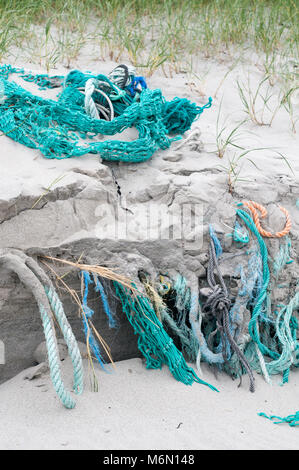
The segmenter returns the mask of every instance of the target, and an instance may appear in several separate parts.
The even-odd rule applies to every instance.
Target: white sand
[[[217,381],[212,373],[204,367],[204,379],[217,386],[221,393],[217,393],[202,385],[186,386],[173,378],[166,367],[161,370],[146,370],[140,359],[134,359],[116,363],[117,371],[109,375],[98,369],[97,373],[100,385],[99,393],[91,392],[88,384],[83,394],[77,398],[76,408],[72,410],[64,409],[55,395],[48,375],[29,381],[23,379],[25,372],[20,374],[0,387],[0,449],[186,449],[298,449],[298,428],[292,428],[285,424],[275,425],[269,420],[256,416],[259,411],[281,415],[287,415],[299,408],[298,388],[299,384],[299,373],[292,373],[290,383],[281,387],[277,384],[270,386],[264,382],[261,377],[257,377],[257,391],[253,394],[248,391],[248,379],[244,376],[242,385],[239,389],[237,382],[222,374]],[[69,362],[64,362],[63,369],[67,374],[66,384],[70,385],[71,368]]]

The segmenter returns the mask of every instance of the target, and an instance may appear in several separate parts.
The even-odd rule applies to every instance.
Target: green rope
[[[167,364],[172,374],[177,380],[182,382],[188,386],[195,382],[206,385],[214,391],[218,391],[215,387],[202,380],[195,374],[194,370],[187,365],[182,354],[176,347],[173,342],[164,329],[148,299],[138,294],[135,299],[128,290],[114,280],[115,292],[121,301],[123,309],[136,334],[138,335],[138,347],[146,359],[146,368],[161,368],[163,364]]]
[[[45,287],[45,291],[49,301],[50,305],[59,325],[68,348],[68,351],[73,364],[74,382],[73,389],[75,393],[80,394],[83,392],[83,367],[82,360],[78,344],[75,338],[70,325],[65,314],[62,304],[55,290],[52,288]]]
[[[163,96],[161,90],[144,89],[138,96],[139,102],[132,98],[126,91],[122,90],[106,76],[101,74],[96,75],[73,70],[67,76],[57,79],[64,85],[57,102],[34,95],[9,79],[10,74],[18,73],[25,78],[23,70],[4,65],[0,67],[0,130],[14,140],[30,148],[39,149],[45,157],[60,159],[84,155],[88,153],[99,154],[103,160],[131,162],[147,161],[157,150],[169,148],[172,142],[181,138],[181,134],[187,131],[204,110],[211,106],[211,97],[205,106],[200,107],[186,99],[175,98],[168,103]],[[131,142],[117,140],[91,141],[99,135],[114,135],[135,126],[140,136]],[[53,87],[53,79],[44,75],[35,77],[31,74],[27,79],[47,87]],[[97,118],[97,105],[108,118],[112,118],[112,111],[107,105],[107,101],[113,101],[113,113],[114,117],[111,121]],[[94,83],[102,89],[98,93],[94,87]],[[85,94],[81,90],[89,90],[85,102]],[[177,134],[171,138],[169,134]]]
[[[59,324],[68,347],[69,353],[73,363],[74,379],[74,392],[78,394],[82,393],[83,387],[83,370],[82,361],[78,345],[74,336],[56,292],[51,283],[44,272],[34,260],[18,250],[0,250],[0,262],[17,274],[21,282],[29,288],[32,292],[38,305],[44,330],[47,348],[51,379],[55,390],[62,403],[67,408],[74,408],[76,403],[69,391],[66,390],[61,376],[59,353],[53,319],[53,313]]]
[[[250,335],[253,340],[258,346],[262,354],[268,354],[271,358],[276,359],[278,358],[278,354],[270,349],[265,345],[261,342],[259,329],[258,324],[258,319],[261,314],[263,305],[265,303],[267,296],[267,291],[270,280],[270,273],[268,265],[268,257],[267,248],[265,243],[262,237],[259,233],[255,225],[253,220],[250,216],[246,211],[241,209],[236,210],[237,215],[241,218],[250,230],[254,233],[257,238],[259,244],[263,267],[262,269],[263,279],[263,285],[260,290],[259,295],[254,306],[251,318],[248,325],[248,330]]]
[[[262,416],[268,419],[272,420],[276,419],[278,421],[274,421],[274,424],[287,423],[292,427],[297,426],[299,425],[299,410],[292,415],[290,415],[286,417],[280,417],[275,415],[271,415],[269,416],[262,412],[257,415]],[[291,299],[289,303],[285,308],[286,314],[287,312],[287,317],[291,319],[292,314],[294,311],[299,309],[299,293],[298,291],[292,299]]]

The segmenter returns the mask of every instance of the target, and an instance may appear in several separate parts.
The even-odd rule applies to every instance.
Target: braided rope
[[[74,408],[76,403],[64,386],[61,376],[59,364],[59,354],[56,341],[55,330],[52,321],[47,312],[42,304],[39,304],[39,308],[45,335],[46,342],[47,348],[51,379],[55,390],[59,398],[63,404],[66,408],[70,409]]]
[[[120,64],[110,72],[109,77],[112,82],[116,84],[119,88],[123,89],[131,84],[133,78],[135,74],[135,68],[131,66],[128,66],[124,64]]]
[[[258,345],[260,350],[263,354],[267,354],[274,359],[278,358],[277,357],[277,353],[273,352],[266,346],[261,342],[258,327],[258,319],[267,296],[267,291],[270,280],[270,273],[268,265],[268,254],[266,245],[255,224],[253,220],[246,211],[237,208],[236,212],[238,216],[242,219],[250,230],[254,233],[257,238],[259,244],[263,267],[262,266],[263,278],[263,285],[259,293],[257,300],[253,309],[252,316],[249,322],[248,326],[248,330],[251,337]]]
[[[269,373],[275,373],[284,372],[289,369],[294,362],[294,356],[298,342],[295,337],[294,339],[290,328],[291,317],[293,312],[299,308],[299,291],[290,301],[288,305],[282,307],[279,312],[276,319],[276,333],[281,345],[281,353],[278,359],[272,361],[267,363],[266,366]]]
[[[73,363],[74,373],[74,389],[75,393],[80,394],[83,389],[83,369],[81,357],[79,349],[56,292],[46,274],[34,260],[18,250],[0,250],[0,263],[5,263],[6,266],[17,274],[21,282],[32,291],[39,308],[45,336],[49,362],[51,379],[55,390],[63,405],[67,408],[74,408],[75,402],[70,393],[65,388],[63,381],[61,377],[59,353],[53,319],[53,312],[58,321],[67,344],[70,355]]]
[[[58,322],[66,342],[71,360],[72,360],[74,377],[74,384],[73,389],[76,394],[81,394],[83,390],[83,367],[82,360],[78,344],[73,333],[64,311],[63,306],[55,290],[51,288],[45,288],[46,293],[53,312]]]
[[[100,119],[97,106],[93,100],[92,95],[95,91],[101,94],[106,100],[108,104],[110,111],[110,119],[106,119],[112,121],[114,118],[114,110],[111,101],[108,96],[102,89],[96,88],[98,82],[95,78],[91,78],[86,81],[84,92],[85,93],[84,104],[86,113],[93,119]],[[103,112],[102,106],[99,106],[99,109]],[[106,113],[103,114],[107,117]]]
[[[215,243],[212,230],[210,233],[209,260],[207,276],[208,283],[212,290],[212,292],[209,296],[205,305],[205,308],[210,308],[216,319],[217,329],[220,331],[223,347],[226,343],[224,336],[225,334],[231,347],[238,357],[248,374],[250,381],[250,391],[253,392],[255,391],[254,377],[250,366],[245,356],[237,344],[232,335],[229,320],[229,315],[230,301],[227,288],[221,273],[218,263]],[[216,270],[220,285],[216,283],[214,272]],[[227,361],[226,348],[224,348],[223,355],[224,361]]]
[[[205,338],[201,329],[202,319],[202,314],[199,302],[199,293],[198,282],[196,277],[189,282],[191,293],[190,304],[189,319],[193,332],[199,344],[198,355],[197,353],[196,364],[199,373],[201,369],[200,366],[201,356],[210,364],[220,363],[220,364],[224,362],[222,353],[215,353],[209,349],[207,342]]]
[[[265,218],[267,214],[266,208],[260,204],[259,204],[254,201],[244,201],[241,203],[251,211],[254,222],[260,234],[265,237],[272,238],[280,238],[286,235],[290,232],[291,228],[291,221],[290,216],[287,210],[283,206],[279,206],[280,210],[285,214],[286,218],[285,226],[283,230],[279,232],[274,233],[267,231],[263,229],[260,223],[259,217]],[[258,212],[258,211],[260,212],[260,217]]]

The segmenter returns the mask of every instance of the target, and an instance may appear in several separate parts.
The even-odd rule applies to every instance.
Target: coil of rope
[[[261,215],[261,218],[265,218],[267,214],[266,208],[260,204],[259,204],[254,201],[244,201],[237,205],[241,206],[242,205],[246,207],[250,210],[252,214],[253,220],[259,232],[263,237],[274,238],[280,238],[286,235],[290,232],[291,228],[291,221],[290,216],[288,212],[284,207],[280,206],[280,210],[285,214],[286,218],[285,226],[283,230],[274,233],[264,230],[261,225],[259,218]]]

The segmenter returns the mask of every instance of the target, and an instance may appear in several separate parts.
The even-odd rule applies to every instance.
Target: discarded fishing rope
[[[240,205],[247,207],[251,211],[253,218],[254,222],[260,234],[265,237],[274,238],[278,238],[282,237],[286,235],[290,232],[291,228],[291,220],[288,211],[284,207],[280,206],[280,210],[284,213],[286,217],[286,221],[284,229],[280,232],[272,233],[263,229],[260,224],[258,210],[260,213],[262,218],[266,217],[267,211],[265,207],[253,201],[244,201]]]
[[[144,274],[141,278],[147,294],[154,308],[156,314],[159,319],[186,358],[192,362],[196,360],[198,345],[191,328],[186,323],[190,300],[190,290],[185,279],[179,274],[174,283],[171,278],[166,282],[165,276],[160,275],[160,283],[158,283],[157,291]]]
[[[160,89],[150,90],[142,77],[136,77],[130,72],[126,73],[124,66],[119,66],[124,72],[124,78],[116,68],[108,77],[102,74],[83,73],[75,69],[65,76],[50,77],[45,74],[26,74],[23,69],[18,69],[8,65],[0,66],[0,131],[14,140],[30,148],[39,149],[45,157],[59,159],[80,156],[88,153],[99,154],[103,160],[131,162],[138,162],[148,160],[157,150],[169,148],[172,142],[180,139],[182,134],[187,131],[204,110],[211,106],[212,98],[203,108],[184,98],[175,98],[171,101],[166,101]],[[10,74],[20,74],[24,80],[36,82],[43,89],[63,86],[57,102],[34,95],[9,79]],[[92,142],[98,135],[114,135],[135,126],[140,136],[132,141],[109,140]],[[169,136],[176,133],[174,137]]]
[[[66,390],[61,376],[59,355],[53,318],[54,315],[59,325],[68,348],[68,350],[73,365],[74,385],[73,389],[76,394],[81,394],[83,390],[83,369],[81,356],[78,345],[74,336],[70,325],[64,313],[63,307],[55,290],[51,282],[39,265],[34,260],[18,250],[0,250],[0,264],[4,264],[8,268],[17,274],[21,282],[29,288],[32,292],[38,305],[43,325],[47,348],[51,379],[55,390],[63,405],[67,408],[74,408],[76,403],[70,393]]]
[[[226,348],[226,341],[227,339],[231,347],[238,357],[248,374],[250,381],[250,391],[253,392],[255,390],[253,373],[247,360],[235,341],[231,333],[229,311],[231,303],[226,285],[224,281],[218,264],[217,249],[219,254],[219,249],[218,245],[215,241],[215,235],[210,227],[210,230],[209,261],[207,271],[207,280],[212,292],[210,293],[204,306],[205,312],[208,308],[216,318],[216,329],[214,334],[219,331],[223,348],[223,355],[224,363],[228,358]],[[216,271],[219,282],[219,285],[216,281],[214,271]]]
[[[161,368],[163,364],[167,364],[172,374],[177,380],[182,382],[188,386],[195,382],[206,385],[213,390],[218,391],[215,387],[200,379],[190,367],[186,363],[182,354],[176,347],[173,342],[164,329],[148,299],[139,295],[135,298],[121,285],[118,282],[114,281],[115,292],[121,301],[123,309],[136,334],[138,335],[138,347],[146,359],[146,368]]]
[[[275,415],[271,415],[269,416],[262,412],[257,415],[262,416],[271,420],[277,419],[279,421],[274,421],[274,424],[287,423],[292,427],[298,426],[299,424],[299,410],[292,415],[290,415],[286,417],[280,417]],[[293,298],[292,298],[287,306],[283,308],[283,310],[286,314],[289,319],[291,318],[292,314],[294,311],[299,309],[299,292],[297,292]],[[295,343],[293,349],[294,351],[295,349]],[[298,342],[296,340],[297,344],[298,346]]]
[[[82,274],[84,286],[84,291],[82,303],[83,311],[82,319],[84,328],[84,331],[86,339],[87,347],[90,348],[99,363],[101,367],[105,370],[104,364],[105,364],[100,348],[96,339],[95,338],[91,328],[90,327],[90,320],[94,314],[94,311],[87,305],[87,301],[89,286],[89,284],[93,284],[93,280],[91,279],[90,275],[87,271],[83,271]]]
[[[89,273],[88,271],[82,271],[81,273],[83,284],[82,306],[83,310],[82,320],[88,349],[90,348],[101,367],[107,372],[105,365],[106,363],[102,355],[99,343],[93,334],[91,320],[94,314],[94,310],[89,307],[87,302],[88,300],[89,286],[93,285],[95,291],[100,293],[103,309],[108,319],[110,329],[111,328],[115,328],[117,324],[114,312],[111,311],[109,305],[106,293],[98,275]],[[112,358],[109,351],[109,347],[102,338],[97,335],[100,338],[101,342],[112,363]]]
[[[268,262],[267,248],[263,239],[260,234],[256,225],[249,215],[245,211],[238,209],[236,214],[241,217],[250,230],[256,235],[260,248],[260,253],[262,258],[263,270],[262,286],[258,290],[258,294],[253,306],[252,314],[248,324],[248,330],[254,343],[248,344],[245,354],[251,366],[257,370],[259,369],[255,361],[255,356],[257,356],[260,369],[264,376],[266,381],[270,383],[270,375],[281,373],[283,374],[283,384],[287,381],[291,364],[295,364],[294,353],[298,348],[296,333],[297,327],[293,320],[292,311],[285,306],[282,305],[279,311],[271,312],[271,306],[270,291],[272,286],[270,284],[270,273]],[[284,244],[280,244],[280,250],[273,262],[273,272],[275,283],[284,265],[290,264],[293,260],[290,257],[290,251],[291,243],[287,236]],[[263,355],[269,356],[272,360],[265,362]],[[264,328],[260,331],[260,323]],[[275,330],[275,336],[272,334]],[[267,338],[267,344],[264,343]]]
[[[258,319],[267,296],[267,290],[270,280],[270,273],[268,265],[268,254],[266,245],[255,224],[253,220],[246,211],[237,208],[236,212],[238,216],[242,219],[247,226],[254,234],[257,238],[259,244],[262,261],[263,285],[259,293],[258,297],[254,306],[251,318],[248,325],[248,330],[250,335],[253,340],[258,346],[262,354],[267,354],[274,359],[278,358],[277,357],[277,353],[272,351],[266,346],[262,343],[260,339],[260,335],[258,325]]]

